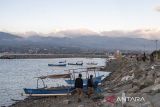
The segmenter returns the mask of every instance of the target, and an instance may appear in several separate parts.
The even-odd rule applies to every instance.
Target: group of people
[[[136,54],[136,58],[137,62],[141,61],[145,62],[147,59],[148,61],[148,59],[145,53],[142,55],[140,55]]]
[[[155,60],[155,57],[153,53],[152,53],[147,57],[148,56],[144,53],[143,55],[138,55],[137,53],[136,57],[136,61],[139,62],[141,61],[146,62],[148,59],[152,64]]]
[[[83,95],[83,83],[82,74],[79,74],[78,78],[76,78],[75,83],[75,87],[78,97],[78,102],[81,102],[81,99]],[[88,88],[87,92],[88,98],[90,98],[94,91],[93,85],[94,87],[93,79],[93,75],[90,75],[90,77],[87,82],[87,90]]]

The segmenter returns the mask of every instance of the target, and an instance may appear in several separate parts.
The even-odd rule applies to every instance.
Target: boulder
[[[63,104],[70,104],[72,102],[69,100],[65,100],[64,99]]]
[[[156,84],[158,85],[153,86],[152,90],[155,91],[160,90],[160,84]]]
[[[130,93],[134,93],[138,91],[139,89],[139,87],[137,86],[135,86],[127,91]]]
[[[160,77],[160,72],[158,70],[156,73],[157,78],[158,77]]]
[[[78,105],[78,107],[86,107],[83,105]]]
[[[154,84],[160,84],[160,77],[158,78],[156,78]]]

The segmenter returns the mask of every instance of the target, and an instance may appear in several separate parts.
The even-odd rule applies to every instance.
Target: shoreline
[[[75,58],[73,57],[79,58],[83,58],[81,57],[85,58],[83,57],[88,58],[108,58],[108,56],[107,55],[103,55],[89,54],[4,54],[6,55],[2,55],[0,58],[1,59],[37,59],[52,58]]]

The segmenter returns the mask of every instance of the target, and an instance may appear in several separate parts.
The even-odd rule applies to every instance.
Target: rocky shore
[[[158,61],[151,63],[149,61],[145,62],[136,62],[136,60],[132,59],[126,59],[116,62],[117,64],[115,69],[113,66],[107,65],[114,68],[109,68],[110,70],[112,69],[112,72],[110,76],[105,79],[104,83],[104,87],[103,87],[105,91],[104,90],[103,96],[105,97],[101,103],[104,107],[109,107],[114,105],[116,107],[160,107],[160,82],[160,62]]]
[[[81,103],[78,103],[77,100],[76,95],[69,96],[63,97],[58,97],[36,98],[28,98],[23,101],[20,101],[16,103],[9,107],[160,107],[160,62],[158,61],[151,63],[149,61],[145,62],[136,62],[136,60],[127,59],[123,59],[121,60],[114,60],[108,63],[107,64],[105,70],[107,71],[111,71],[111,75],[104,79],[104,80],[102,84],[103,91],[101,94],[93,95],[90,99],[85,95],[84,95]]]

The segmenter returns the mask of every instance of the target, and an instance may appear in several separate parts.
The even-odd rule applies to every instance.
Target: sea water
[[[99,63],[95,66],[104,66],[106,62],[106,59],[100,58],[55,58],[53,59],[0,59],[0,106],[8,106],[16,102],[12,101],[15,100],[21,100],[25,99],[25,96],[22,96],[23,90],[23,88],[36,88],[37,84],[36,78],[35,77],[52,74],[67,73],[68,73],[67,69],[85,68],[91,66],[86,64],[92,62]],[[68,65],[65,67],[49,67],[48,64],[51,63],[57,63],[60,61],[65,61],[66,59],[67,63],[75,63],[78,61],[83,61],[83,66],[69,65]],[[48,80],[49,79],[45,80],[46,85],[49,86],[49,85],[56,86],[67,85],[64,80],[65,79],[58,79]],[[96,76],[97,75],[104,75],[106,76],[110,73],[106,72],[97,72]],[[42,84],[38,84],[41,86],[42,88]],[[82,76],[85,77],[85,75]]]

